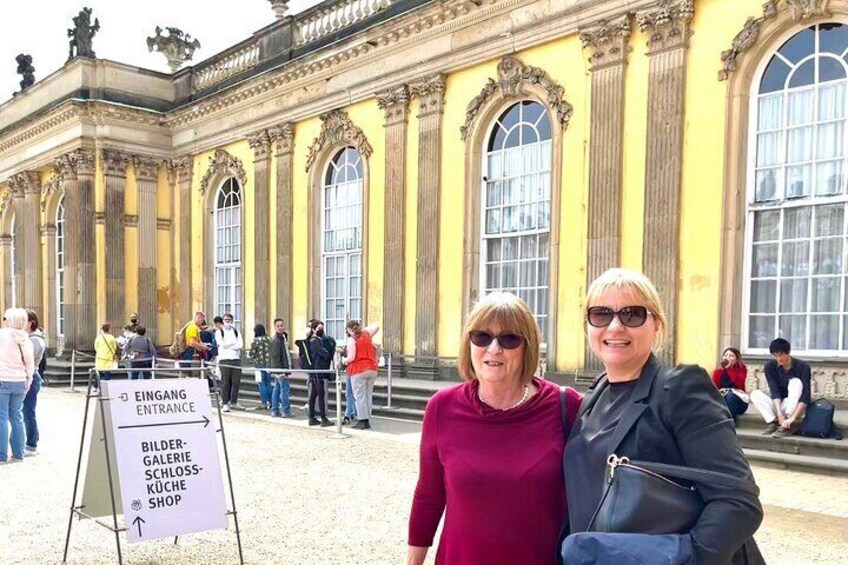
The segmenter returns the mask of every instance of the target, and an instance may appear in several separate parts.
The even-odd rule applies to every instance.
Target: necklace
[[[499,410],[504,411],[508,411],[516,408],[522,405],[528,399],[529,395],[529,385],[525,384],[523,389],[523,393],[521,398],[514,404],[508,407],[499,409]],[[481,391],[478,383],[478,397],[481,402],[485,404],[490,405],[483,399]]]

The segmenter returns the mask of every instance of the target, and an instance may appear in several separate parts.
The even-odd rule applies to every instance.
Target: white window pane
[[[796,316],[780,316],[779,321],[778,332],[779,336],[789,341],[794,349],[799,350],[807,349],[807,335],[806,331],[807,315],[798,315]]]
[[[806,238],[810,236],[811,213],[811,207],[801,207],[797,208],[787,209],[784,214],[784,220],[783,239],[795,239]]]
[[[842,268],[843,242],[842,238],[829,238],[831,239],[818,240],[814,242],[814,255],[813,274],[842,274]]]
[[[816,173],[817,177],[816,186],[816,195],[828,195],[842,193],[844,184],[844,176],[843,169],[844,165],[842,160],[819,163],[816,166]]]
[[[808,161],[813,158],[813,127],[803,127],[788,130],[787,156],[786,161],[789,163],[794,163]]]
[[[749,319],[749,339],[748,346],[754,348],[768,348],[769,344],[775,337],[775,320],[774,316],[751,316]]]
[[[788,125],[791,126],[807,124],[813,122],[813,101],[814,91],[810,89],[798,91],[793,91],[788,94]]]
[[[815,208],[816,223],[815,236],[827,236],[842,235],[844,222],[844,204],[837,204],[835,205],[819,206]]]
[[[765,281],[753,281],[751,285],[751,298],[750,311],[753,313],[774,313],[776,310],[776,300],[777,280],[767,280]]]
[[[782,136],[782,132],[778,131],[759,134],[757,137],[757,166],[760,167],[776,165],[780,164],[780,152]]]
[[[769,96],[761,98],[759,102],[758,121],[758,130],[762,131],[780,128],[782,125],[783,101],[783,93]]]
[[[845,82],[837,82],[824,85],[819,88],[819,120],[828,120],[842,118],[845,116]]]
[[[809,241],[785,243],[782,250],[781,267],[781,276],[805,276],[809,274]]]
[[[812,280],[812,290],[811,311],[816,312],[839,312],[840,278],[834,277],[818,278]]]
[[[754,225],[754,241],[773,241],[779,239],[780,210],[760,212],[755,214]]]
[[[844,121],[839,121],[819,125],[817,128],[817,141],[816,156],[819,160],[844,156]]]
[[[756,201],[760,202],[772,200],[777,197],[777,181],[778,169],[768,169],[766,170],[757,171],[756,176]]]
[[[807,312],[807,301],[808,279],[803,279],[785,279],[781,282],[780,293],[781,291],[780,306],[780,312]]]
[[[753,247],[752,262],[752,270],[751,275],[754,277],[768,277],[777,275],[777,266],[778,244],[768,244],[766,245],[757,245]]]
[[[838,347],[838,339],[839,315],[834,316],[811,316],[810,321],[810,338],[809,349],[830,350],[836,350]]]

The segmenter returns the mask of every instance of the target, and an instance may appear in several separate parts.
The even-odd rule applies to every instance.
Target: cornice
[[[627,55],[630,49],[628,44],[631,33],[631,21],[629,13],[611,21],[602,20],[594,26],[580,31],[580,39],[583,47],[589,54],[588,62],[591,70],[598,70],[613,65],[621,65],[626,63]]]
[[[67,105],[63,105],[59,107],[51,114],[36,121],[28,126],[22,126],[17,133],[4,141],[0,142],[0,154],[41,134],[49,131],[62,124],[80,116],[83,110],[78,103],[70,103]]]

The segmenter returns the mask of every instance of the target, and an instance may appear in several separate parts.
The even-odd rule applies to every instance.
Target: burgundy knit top
[[[478,399],[478,381],[471,381],[437,392],[426,406],[420,451],[420,472],[412,507],[409,528],[409,546],[431,547],[442,513],[445,517],[436,560],[436,564],[496,563],[551,564],[558,552],[557,541],[567,509],[562,463],[565,440],[560,407],[559,387],[547,381],[533,379],[539,391],[524,404],[512,410],[502,411],[487,406]],[[574,420],[582,398],[578,391],[568,388],[566,393],[569,427]]]

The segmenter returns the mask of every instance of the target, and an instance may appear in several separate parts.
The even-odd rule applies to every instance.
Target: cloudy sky
[[[0,0],[0,103],[8,100],[19,87],[20,76],[16,72],[15,56],[20,53],[32,54],[36,80],[40,80],[62,67],[68,58],[68,44],[67,29],[72,27],[72,19],[85,6],[93,8],[93,16],[99,18],[101,29],[94,37],[93,46],[98,58],[108,59],[169,73],[164,55],[148,51],[145,38],[155,35],[154,27],[177,27],[200,41],[202,48],[195,52],[193,63],[199,62],[244,39],[275,20],[269,0]],[[317,4],[317,0],[291,0],[288,14],[295,14],[312,5]]]

